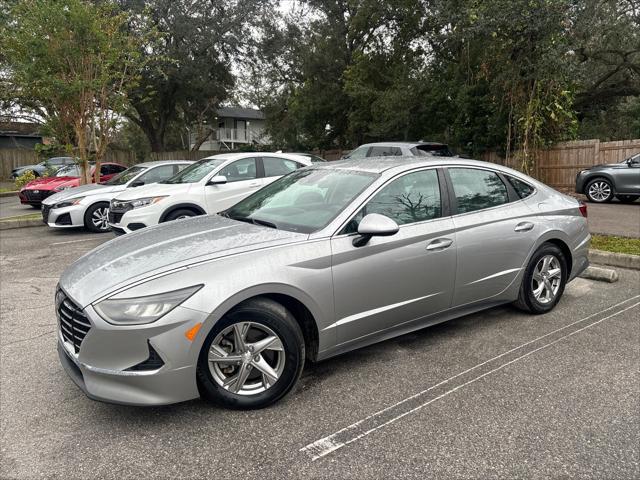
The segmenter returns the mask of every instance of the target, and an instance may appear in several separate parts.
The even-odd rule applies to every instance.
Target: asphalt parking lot
[[[161,408],[124,407],[91,401],[69,380],[57,361],[53,294],[58,277],[67,264],[113,236],[62,231],[40,227],[0,232],[0,289],[2,478],[302,478],[527,478],[572,477],[618,479],[640,478],[640,372],[640,271],[619,270],[620,282],[607,284],[578,279],[569,285],[559,306],[550,314],[534,317],[505,306],[482,312],[356,351],[306,368],[298,388],[282,402],[265,410],[245,412],[219,410],[199,400]]]

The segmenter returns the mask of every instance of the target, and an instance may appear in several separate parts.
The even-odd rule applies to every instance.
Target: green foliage
[[[103,157],[118,122],[118,114],[124,112],[127,102],[125,87],[129,88],[137,83],[142,65],[137,38],[127,35],[125,28],[129,20],[129,15],[117,11],[114,4],[108,1],[94,3],[82,0],[23,0],[12,5],[10,18],[0,34],[0,47],[6,62],[5,75],[11,88],[5,94],[23,109],[29,110],[45,120],[45,126],[61,145],[72,145],[74,153],[80,158],[84,173],[83,180],[88,181],[88,160],[91,153],[99,160]]]
[[[18,176],[15,180],[15,185],[17,190],[19,190],[24,186],[30,182],[36,179],[36,177],[33,171],[31,170],[26,170],[22,175]]]

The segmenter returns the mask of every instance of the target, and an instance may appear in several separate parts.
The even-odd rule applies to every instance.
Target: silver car
[[[551,311],[560,299],[566,284],[586,268],[589,242],[585,205],[513,170],[484,162],[436,157],[415,157],[354,160],[313,165],[288,174],[219,214],[169,222],[109,241],[76,261],[62,275],[56,295],[59,360],[78,386],[92,399],[136,405],[167,404],[202,397],[232,408],[259,408],[279,400],[294,387],[306,361],[318,361],[360,347],[490,307],[511,302],[535,315]]]

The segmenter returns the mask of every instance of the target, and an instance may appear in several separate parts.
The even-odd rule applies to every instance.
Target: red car
[[[60,169],[56,172],[55,176],[39,178],[28,183],[20,190],[19,196],[21,204],[31,205],[35,208],[40,208],[43,200],[57,192],[80,185],[80,167],[76,165],[71,165]],[[115,163],[106,162],[101,164],[100,173],[100,181],[106,181],[115,175],[125,170],[128,167]],[[95,165],[91,165],[91,177],[95,172]]]

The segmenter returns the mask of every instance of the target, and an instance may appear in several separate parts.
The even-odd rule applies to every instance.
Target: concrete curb
[[[19,192],[17,191],[14,191],[10,192],[1,192],[0,194],[0,198],[8,197],[17,196]]]
[[[627,254],[607,252],[593,249],[589,249],[589,259],[592,264],[612,266],[631,269],[640,270],[640,256]]]
[[[579,276],[582,278],[610,283],[616,282],[618,279],[618,275],[616,270],[591,266],[590,266]]]
[[[0,231],[5,230],[21,228],[46,226],[41,219],[33,219],[31,220],[14,220],[0,221]]]

